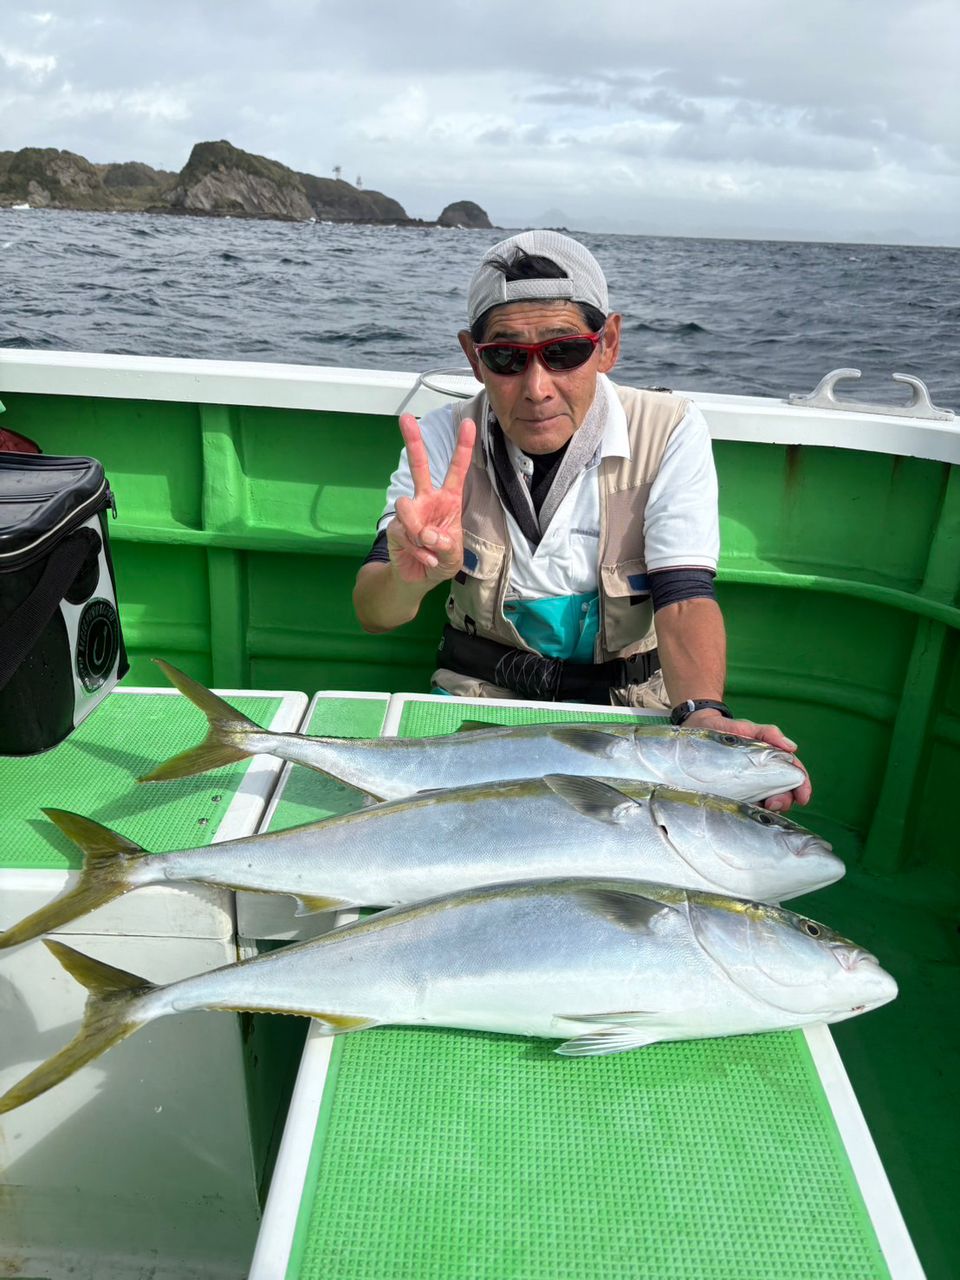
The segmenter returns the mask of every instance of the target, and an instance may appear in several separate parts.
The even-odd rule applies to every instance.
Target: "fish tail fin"
[[[206,715],[210,727],[207,736],[201,744],[171,758],[149,773],[139,778],[140,782],[166,781],[203,773],[244,759],[255,753],[246,744],[245,739],[252,733],[260,734],[265,732],[261,727],[204,686],[161,659],[154,659],[157,664],[175,687]]]
[[[58,941],[44,939],[44,943],[61,964],[89,993],[80,1031],[64,1048],[41,1064],[0,1097],[0,1115],[37,1097],[65,1079],[142,1026],[149,1019],[137,1016],[138,1007],[144,996],[157,988],[142,978],[111,966],[78,952]]]
[[[145,857],[145,851],[140,846],[97,822],[74,813],[55,809],[42,809],[46,816],[85,853],[85,859],[79,882],[52,901],[0,934],[0,949],[11,947],[46,933],[120,896],[135,886],[133,882],[131,860]]]

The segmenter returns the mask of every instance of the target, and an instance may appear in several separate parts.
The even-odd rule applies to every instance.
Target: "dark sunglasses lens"
[[[575,340],[560,342],[544,347],[542,353],[543,360],[548,369],[555,371],[562,371],[571,370],[581,366],[591,357],[595,345],[587,339],[581,341]]]
[[[484,364],[493,372],[502,375],[518,374],[525,369],[528,359],[528,352],[508,345],[488,347],[479,352],[480,357]]]

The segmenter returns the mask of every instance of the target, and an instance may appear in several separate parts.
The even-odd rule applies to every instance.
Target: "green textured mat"
[[[40,812],[41,807],[63,808],[93,818],[156,852],[210,843],[249,764],[248,760],[205,775],[165,783],[138,784],[135,779],[165,759],[203,740],[205,719],[187,699],[177,695],[113,693],[61,745],[34,757],[0,759],[0,869],[78,869],[83,863],[79,850]],[[232,705],[261,724],[268,725],[282,702],[280,696],[232,697]]]
[[[335,1040],[287,1275],[292,1280],[533,1280],[538,1276],[580,1280],[625,1276],[640,1280],[758,1280],[762,1277],[829,1277],[833,1280],[878,1280],[889,1275],[805,1041],[799,1032],[662,1045],[628,1054],[584,1060],[559,1059],[548,1041],[445,1030],[382,1029]],[[518,722],[563,717],[520,709],[465,707],[452,703],[407,703],[400,730],[410,735],[451,729],[463,718]],[[603,712],[564,718],[602,720]]]
[[[493,725],[614,721],[619,724],[630,718],[620,715],[615,716],[601,710],[594,712],[564,710],[562,706],[532,709],[524,707],[471,705],[467,706],[452,698],[441,702],[412,701],[404,703],[399,734],[408,737],[435,735],[457,731],[463,722],[488,722]],[[655,726],[669,723],[668,717],[637,717],[637,724]]]

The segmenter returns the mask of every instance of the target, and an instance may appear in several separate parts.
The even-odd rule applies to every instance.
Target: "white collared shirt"
[[[599,464],[605,456],[629,457],[631,453],[625,411],[608,378],[598,377],[598,393],[607,397],[607,415],[601,445],[591,464],[571,484],[538,547],[532,548],[509,511],[506,515],[512,553],[508,599],[530,600],[586,594],[597,591],[600,517]],[[708,427],[699,409],[692,404],[670,437],[647,503],[644,522],[645,558],[649,570],[679,567],[716,569],[719,549],[716,478]],[[453,404],[427,413],[419,423],[434,486],[441,487],[456,446]],[[394,515],[398,497],[413,496],[414,488],[405,450],[389,484],[385,509],[377,528],[383,530]],[[530,459],[508,441],[508,452],[520,475],[533,470]]]

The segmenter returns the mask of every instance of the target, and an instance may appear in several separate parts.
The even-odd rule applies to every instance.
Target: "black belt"
[[[550,658],[469,634],[447,625],[444,630],[438,652],[438,664],[462,674],[507,688],[531,700],[568,701],[610,704],[609,689],[647,681],[660,667],[657,649],[653,649],[626,659],[617,659],[595,664],[583,664]]]

